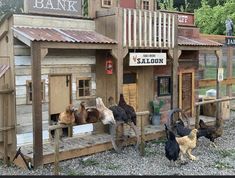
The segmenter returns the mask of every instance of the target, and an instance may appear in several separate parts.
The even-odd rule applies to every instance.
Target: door
[[[51,117],[54,115],[58,115],[59,113],[64,111],[67,105],[68,106],[71,102],[71,75],[50,75],[49,78],[49,113]]]
[[[127,104],[128,104],[134,107],[135,111],[137,110],[137,83],[136,83],[137,81],[137,77],[136,73],[125,73],[123,77],[123,92],[124,98]]]
[[[180,78],[179,83],[180,81],[179,88],[179,107],[185,112],[187,116],[192,117],[194,114],[194,79],[194,71],[185,71],[180,73]]]

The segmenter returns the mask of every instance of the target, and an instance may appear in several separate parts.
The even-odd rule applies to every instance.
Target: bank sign
[[[42,14],[52,15],[65,16],[82,16],[82,0],[25,0],[24,3],[25,12],[31,13]]]
[[[166,53],[130,53],[129,60],[129,65],[132,66],[149,66],[162,65],[166,65]]]

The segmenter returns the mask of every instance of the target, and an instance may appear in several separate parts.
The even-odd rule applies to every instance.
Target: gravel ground
[[[145,148],[145,156],[142,158],[132,145],[125,148],[119,155],[112,150],[88,156],[61,162],[60,163],[60,171],[61,175],[235,175],[235,112],[231,119],[225,122],[224,132],[223,136],[215,140],[217,148],[210,145],[212,143],[207,139],[201,137],[198,141],[198,145],[191,153],[200,159],[196,161],[187,160],[187,164],[182,165],[178,162],[172,166],[165,156],[164,147],[164,140],[154,140],[146,143]],[[9,167],[4,167],[0,161],[0,175],[53,175],[53,165],[47,165],[40,169],[30,171],[21,169],[13,165]]]

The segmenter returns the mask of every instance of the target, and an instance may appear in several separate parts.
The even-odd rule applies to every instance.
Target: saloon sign
[[[82,14],[82,0],[26,0],[24,1],[25,5],[25,12],[31,13],[44,14],[56,15],[75,16],[81,16]]]
[[[129,64],[131,66],[147,66],[162,65],[166,65],[166,53],[130,53],[130,57]]]

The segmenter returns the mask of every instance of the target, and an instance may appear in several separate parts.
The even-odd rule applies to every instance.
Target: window
[[[168,76],[164,76],[166,77],[158,77],[158,82],[157,80],[158,86],[158,96],[164,96],[171,95],[171,78]]]
[[[86,97],[92,96],[91,95],[91,79],[89,78],[81,78],[77,79],[76,85],[77,91],[77,98]]]
[[[149,2],[150,1],[146,0],[141,1],[143,2],[142,7],[143,9],[148,10],[149,10]]]
[[[112,0],[102,0],[102,7],[111,7],[112,3]]]
[[[27,104],[31,104],[32,102],[32,81],[27,80],[26,83],[27,100]],[[42,80],[41,83],[41,93],[42,101],[46,100],[45,99],[45,80]]]

